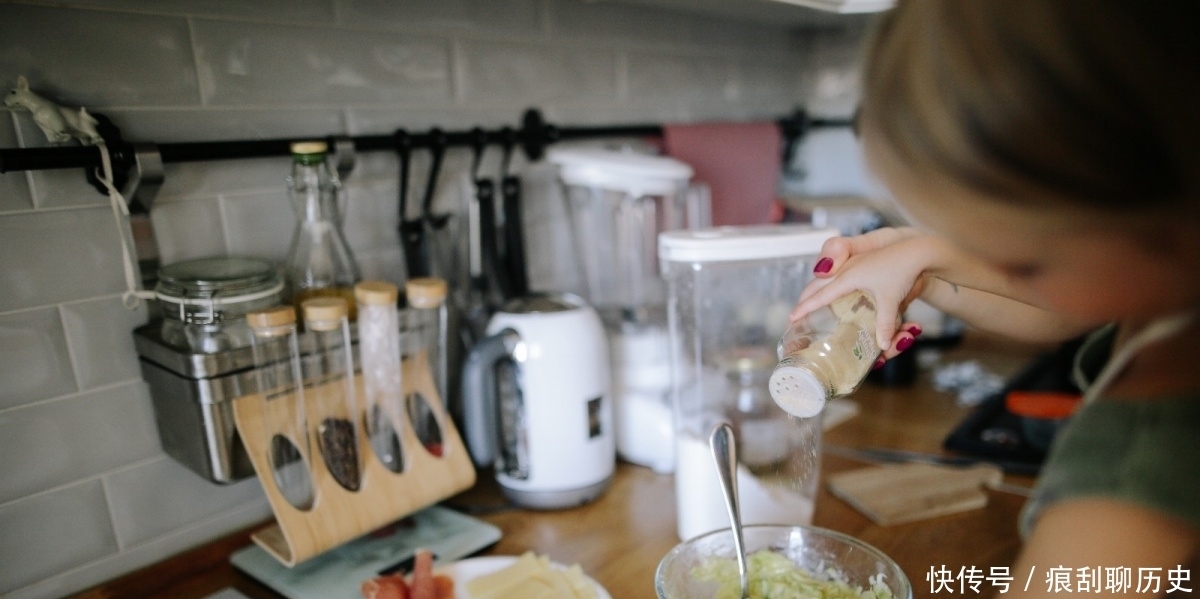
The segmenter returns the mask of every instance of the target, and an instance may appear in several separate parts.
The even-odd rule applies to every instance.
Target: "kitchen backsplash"
[[[81,105],[110,116],[129,140],[167,142],[384,133],[401,126],[411,130],[516,124],[524,107],[537,106],[556,124],[597,124],[775,118],[800,105],[841,116],[854,104],[854,50],[864,28],[862,17],[800,29],[613,3],[572,0],[215,0],[71,0],[41,3],[0,3],[0,82],[11,87],[23,73],[36,91],[72,107]],[[126,310],[120,302],[123,279],[115,221],[106,201],[74,170],[0,174],[0,596],[12,599],[61,597],[267,518],[270,510],[257,480],[215,486],[162,454],[146,385],[140,379],[130,331],[147,319],[146,309]],[[281,259],[295,223],[283,186],[287,158],[171,164],[152,216],[163,262],[227,253]],[[349,180],[347,232],[367,277],[400,280],[403,266],[395,234],[396,160],[389,153],[363,154]],[[545,261],[563,241],[553,201],[528,207],[532,279],[543,287],[560,284],[570,272]],[[0,111],[0,148],[45,146],[45,139],[26,112]],[[442,174],[438,203],[456,207],[469,155],[453,151]],[[531,197],[550,188],[547,169],[530,168]],[[418,151],[413,164],[414,194],[424,186],[424,156]],[[494,154],[484,166],[496,170]]]

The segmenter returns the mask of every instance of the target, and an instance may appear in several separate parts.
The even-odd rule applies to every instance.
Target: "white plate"
[[[455,561],[435,568],[434,573],[447,576],[455,581],[455,599],[471,599],[466,590],[466,584],[472,579],[498,571],[513,564],[518,560],[518,556],[485,556]],[[596,581],[585,575],[586,579],[595,587],[598,599],[612,599],[611,595]],[[550,562],[554,568],[567,569],[564,565],[554,562]]]

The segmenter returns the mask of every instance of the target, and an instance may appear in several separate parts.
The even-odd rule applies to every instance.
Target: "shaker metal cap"
[[[296,320],[296,315],[293,307],[286,305],[279,305],[265,310],[248,312],[246,316],[247,322],[253,329],[265,329],[294,324]]]
[[[354,290],[355,297],[358,302],[368,305],[375,305],[394,306],[397,302],[399,292],[397,286],[391,283],[384,281],[373,280],[371,281],[363,281],[355,285]]]
[[[813,417],[821,413],[828,399],[827,388],[808,370],[794,366],[779,366],[771,375],[768,385],[770,394],[778,406],[793,416],[801,418]]]
[[[408,280],[405,286],[406,297],[410,306],[420,309],[429,309],[438,307],[443,303],[447,295],[447,284],[444,279],[432,277],[421,277]]]
[[[303,301],[301,305],[303,311],[305,324],[310,329],[320,331],[328,331],[337,328],[340,324],[341,319],[347,315],[348,311],[347,303],[344,299],[335,297],[320,297]]]

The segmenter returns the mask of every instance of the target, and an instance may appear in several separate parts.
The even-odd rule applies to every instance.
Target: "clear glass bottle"
[[[303,389],[294,309],[289,306],[277,306],[265,310],[248,312],[245,319],[253,332],[251,343],[258,389],[264,400],[264,428],[273,480],[282,495],[292,506],[305,511],[311,509],[315,496],[308,465],[311,454],[310,440],[307,426],[305,397]]]
[[[306,396],[310,421],[315,421],[317,446],[331,475],[345,489],[357,491],[361,484],[362,461],[358,449],[358,413],[351,349],[347,302],[341,298],[322,297],[305,300],[301,305],[309,343],[305,376]]]
[[[341,228],[339,199],[342,184],[326,162],[327,143],[321,142],[299,142],[292,144],[293,163],[291,173],[288,178],[289,192],[297,217],[297,222],[286,262],[286,274],[292,303],[298,306],[311,297],[340,297],[346,301],[351,322],[356,319],[356,309],[353,287],[361,277],[353,254]]]
[[[364,425],[368,441],[376,457],[385,467],[394,472],[401,472],[404,468],[402,447],[395,428],[402,421],[404,392],[402,386],[399,320],[397,306],[399,291],[396,285],[382,281],[364,281],[357,284],[354,289],[358,307],[357,327],[364,396]]]
[[[792,415],[805,418],[820,414],[828,399],[848,395],[858,388],[867,376],[881,352],[876,341],[876,307],[872,297],[861,291],[854,291],[813,312],[791,326],[782,337],[777,348],[779,362],[769,380],[770,395],[778,405]]]
[[[409,279],[405,285],[406,301],[412,312],[411,328],[416,334],[416,343],[427,352],[428,360],[433,378],[442,402],[448,402],[447,357],[447,342],[448,312],[445,300],[449,290],[445,279],[430,277]]]

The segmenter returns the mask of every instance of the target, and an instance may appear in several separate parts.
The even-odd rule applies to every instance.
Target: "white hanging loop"
[[[127,202],[113,184],[113,173],[110,153],[105,143],[101,141],[95,145],[100,151],[102,166],[102,173],[98,173],[97,177],[107,190],[122,249],[122,262],[126,286],[126,290],[122,297],[122,303],[129,310],[137,309],[143,299],[153,299],[154,293],[141,289],[134,256],[132,235],[128,225],[129,210]]]

